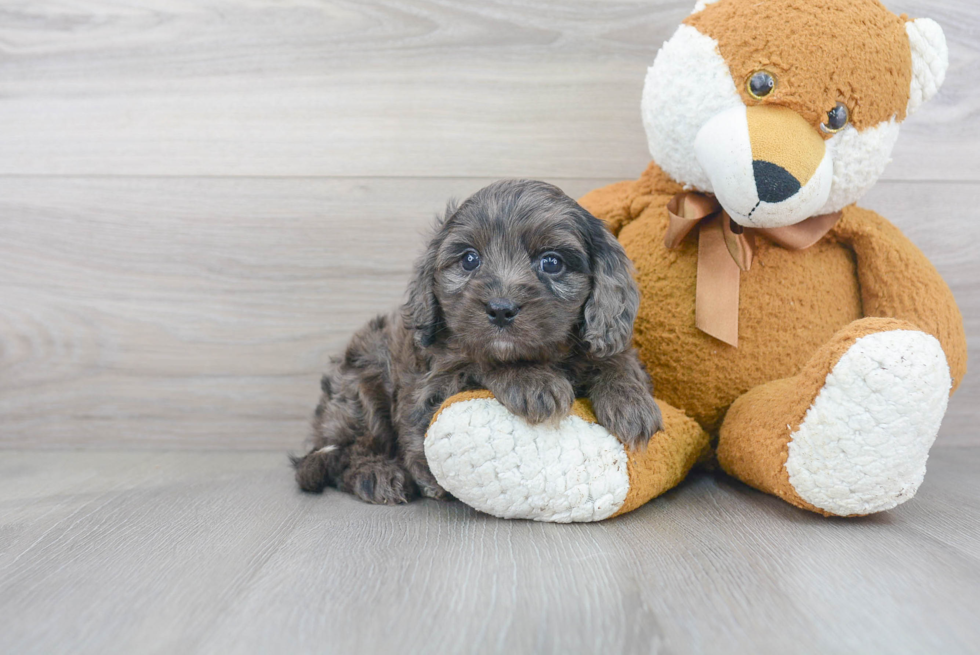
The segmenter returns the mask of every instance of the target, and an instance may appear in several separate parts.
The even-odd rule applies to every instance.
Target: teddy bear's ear
[[[692,13],[693,14],[697,13],[703,10],[706,6],[714,3],[720,0],[697,0],[697,1],[693,10]]]
[[[921,18],[905,23],[910,42],[912,57],[912,78],[908,108],[908,114],[912,114],[935,95],[944,82],[948,66],[948,49],[944,33],[939,24],[929,18]]]

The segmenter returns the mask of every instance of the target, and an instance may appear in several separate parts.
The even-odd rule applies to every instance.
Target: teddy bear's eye
[[[747,88],[750,95],[755,99],[760,100],[771,94],[776,84],[775,79],[771,74],[765,71],[759,71],[752,75],[747,82]]]
[[[849,109],[842,103],[838,102],[833,110],[829,110],[827,121],[820,126],[822,130],[829,133],[835,133],[844,129],[849,122]]]

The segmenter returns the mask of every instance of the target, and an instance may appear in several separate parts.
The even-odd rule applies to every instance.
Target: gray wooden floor
[[[858,520],[829,520],[796,509],[735,482],[699,473],[678,489],[631,514],[600,524],[562,525],[496,520],[455,503],[425,501],[398,508],[369,506],[337,492],[305,497],[293,489],[283,454],[234,452],[6,452],[0,460],[0,647],[6,653],[471,653],[497,652],[580,653],[976,653],[980,639],[980,497],[980,448],[943,448],[934,453],[920,495],[894,511]]]
[[[450,196],[465,196],[497,177],[545,178],[576,196],[605,183],[638,176],[649,160],[638,106],[645,69],[695,0],[31,0],[0,0],[0,653],[459,652],[871,653],[977,652],[980,648],[980,376],[975,365],[950,405],[923,488],[914,500],[884,515],[851,521],[822,519],[723,478],[700,473],[666,496],[625,517],[596,525],[557,526],[495,520],[456,504],[422,502],[401,508],[373,508],[336,493],[305,497],[294,490],[284,452],[301,449],[323,365],[359,324],[399,302],[424,229]],[[905,125],[890,168],[862,204],[885,214],[920,246],[948,281],[964,314],[972,363],[980,356],[980,15],[975,0],[885,0],[892,10],[939,20],[950,42],[951,69],[941,94]]]

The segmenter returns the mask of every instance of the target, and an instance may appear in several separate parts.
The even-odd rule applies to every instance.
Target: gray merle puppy
[[[642,446],[662,425],[649,378],[630,343],[639,297],[630,262],[621,246],[601,222],[556,187],[537,181],[500,181],[482,189],[457,207],[451,203],[418,263],[402,311],[376,317],[355,334],[342,357],[336,358],[321,383],[322,396],[315,412],[312,450],[294,461],[297,483],[311,493],[332,485],[372,503],[401,504],[419,495],[435,498],[450,497],[432,476],[423,453],[423,438],[434,413],[446,398],[461,391],[488,388],[507,409],[534,424],[562,419],[576,396],[589,397],[599,422],[629,447]]]

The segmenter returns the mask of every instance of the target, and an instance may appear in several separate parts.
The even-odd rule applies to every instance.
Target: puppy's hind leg
[[[344,492],[352,493],[364,501],[377,504],[403,504],[414,498],[418,493],[407,471],[391,458],[365,450],[359,443],[349,446],[328,445],[312,450],[306,456],[290,458],[296,471],[296,481],[304,492],[320,493],[328,486],[333,486]]]
[[[333,393],[331,377],[326,374],[321,381],[322,397],[316,408],[313,425],[314,431],[312,449],[303,457],[290,456],[298,486],[305,492],[320,493],[328,486],[337,486],[343,471],[349,467],[349,447],[355,440],[358,413],[353,403],[342,397],[335,397]]]
[[[362,375],[350,378],[340,375],[325,376],[322,382],[323,395],[315,413],[313,446],[306,456],[293,459],[298,484],[303,491],[319,492],[329,485],[352,494],[367,502],[378,504],[399,504],[407,502],[418,494],[410,475],[395,459],[395,435],[388,416],[386,396],[370,376]]]
[[[296,472],[295,476],[298,485],[303,492],[320,493],[328,486],[336,486],[336,478],[346,467],[344,460],[347,454],[345,450],[335,445],[328,445],[310,451],[307,455],[301,457],[291,456],[290,460]]]

